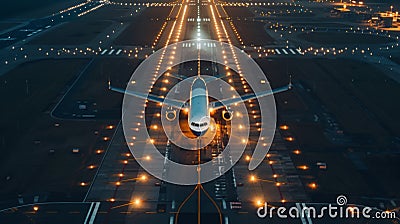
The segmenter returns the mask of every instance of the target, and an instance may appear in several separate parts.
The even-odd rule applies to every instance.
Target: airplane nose
[[[191,130],[194,135],[198,137],[200,137],[204,135],[207,131],[208,130],[201,131],[201,132],[193,130]]]
[[[198,137],[200,137],[202,134],[202,132],[194,131],[192,129],[193,134]]]

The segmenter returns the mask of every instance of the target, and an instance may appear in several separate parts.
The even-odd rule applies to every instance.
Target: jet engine
[[[233,116],[233,111],[228,110],[224,110],[223,112],[222,110],[222,117],[225,121],[229,121],[232,120]]]
[[[176,119],[176,110],[167,110],[166,113],[166,118],[168,121],[172,121]]]

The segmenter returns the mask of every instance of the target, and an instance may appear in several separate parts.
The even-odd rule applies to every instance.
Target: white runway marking
[[[301,204],[300,203],[296,203],[296,206],[299,212],[303,211],[302,210]],[[302,224],[307,224],[307,222],[304,217],[300,214],[300,216]]]
[[[96,202],[96,204],[95,208],[94,208],[92,213],[91,216],[90,221],[89,219],[89,224],[93,224],[99,208],[100,204],[100,202]]]
[[[85,219],[84,224],[86,224],[90,216],[94,203],[95,202],[92,202],[87,214]]]
[[[306,217],[308,221],[309,224],[312,224],[313,223],[310,216],[310,212],[309,209],[306,213]],[[306,209],[306,204],[304,203],[302,203],[304,209],[305,207]]]

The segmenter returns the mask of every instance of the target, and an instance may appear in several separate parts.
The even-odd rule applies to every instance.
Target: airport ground
[[[179,6],[122,6],[115,4],[102,7],[79,18],[71,18],[23,41],[17,42],[14,50],[11,45],[0,51],[4,58],[18,58],[1,69],[3,73],[0,77],[0,99],[5,110],[1,110],[1,135],[0,184],[1,208],[33,204],[19,209],[2,211],[0,217],[6,221],[17,220],[21,223],[44,220],[66,221],[59,217],[68,217],[74,222],[85,222],[85,218],[97,212],[96,223],[126,223],[132,220],[160,222],[168,222],[175,216],[178,206],[191,191],[193,187],[181,187],[163,183],[148,175],[145,183],[139,180],[123,182],[146,174],[129,153],[119,124],[122,96],[107,91],[107,82],[110,78],[115,86],[124,86],[137,65],[152,51],[151,46],[161,47],[168,41],[173,22],[169,18],[196,18],[196,10],[190,11],[188,16],[178,12]],[[273,87],[285,85],[292,74],[295,89],[276,96],[278,118],[276,139],[264,164],[254,172],[247,171],[246,156],[234,167],[235,177],[243,186],[232,188],[232,172],[228,172],[223,178],[205,185],[205,189],[217,198],[216,186],[226,185],[223,193],[232,201],[239,199],[244,207],[240,210],[223,209],[223,199],[215,199],[231,224],[246,218],[259,223],[254,215],[257,197],[274,201],[299,202],[335,202],[337,195],[345,194],[350,202],[390,210],[398,207],[400,202],[398,164],[400,144],[397,114],[400,110],[396,97],[400,93],[397,66],[398,54],[396,32],[383,35],[339,32],[338,28],[358,27],[349,19],[324,18],[324,24],[316,24],[325,10],[326,5],[299,2],[307,7],[306,16],[300,15],[287,17],[278,10],[299,10],[297,5],[279,6],[275,16],[262,18],[259,22],[251,22],[261,7],[241,7],[235,6],[217,7],[220,13],[226,12],[232,20],[217,20],[218,24],[225,24],[231,39],[255,58]],[[149,128],[158,122],[156,106],[148,108]],[[84,202],[78,205],[40,205],[39,212],[32,211],[34,204],[60,202]],[[250,176],[255,175],[261,179],[270,179],[274,173],[282,177],[273,183],[250,181]],[[192,212],[195,201],[189,201],[183,216],[188,220],[195,216]],[[291,26],[307,29],[333,29],[328,31],[294,33]],[[204,204],[211,214],[210,220],[217,220],[217,214],[204,196]],[[275,187],[276,182],[289,182],[294,178],[299,185]],[[190,23],[179,39],[188,39],[192,34]],[[351,50],[333,55],[332,48],[343,49],[358,49],[353,54]],[[280,49],[297,49],[300,45],[304,54],[292,53]],[[165,148],[166,140],[157,135],[161,143],[160,148]],[[8,30],[16,24],[4,24],[2,30]],[[218,38],[213,30],[206,34],[210,38]],[[193,159],[193,155],[181,155],[181,160]],[[369,60],[360,49],[373,53]],[[270,26],[279,22],[280,33]],[[318,168],[317,163],[326,163],[327,169]],[[389,60],[389,66],[382,66],[384,60]],[[328,45],[316,55],[314,49],[320,49]],[[163,207],[167,213],[156,213]],[[251,146],[244,154],[251,155]],[[140,197],[140,205],[133,202]],[[272,12],[273,7],[264,7]],[[203,16],[213,18],[209,13]],[[390,46],[390,50],[380,50]]]

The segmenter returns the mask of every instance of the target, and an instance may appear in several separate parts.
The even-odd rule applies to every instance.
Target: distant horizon
[[[23,14],[23,13],[32,12],[36,10],[38,10],[42,7],[46,6],[46,4],[55,4],[65,2],[77,2],[80,0],[34,0],[36,1],[28,0],[20,0],[16,1],[8,1],[8,3],[7,4],[3,4],[1,8],[0,9],[0,20],[5,20],[3,19],[17,17]],[[366,3],[399,3],[398,0],[362,0]],[[261,3],[264,0],[260,0]]]
[[[23,14],[23,13],[32,12],[41,8],[46,7],[46,5],[57,4],[57,3],[68,2],[76,2],[79,0],[34,0],[36,1],[28,0],[20,0],[16,1],[10,1],[6,4],[3,3],[2,7],[0,9],[0,20],[5,20],[3,19],[17,17]]]

